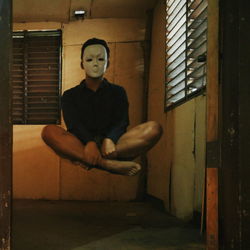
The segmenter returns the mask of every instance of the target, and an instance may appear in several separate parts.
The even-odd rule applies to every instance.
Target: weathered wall
[[[166,208],[179,218],[187,219],[191,218],[194,210],[200,211],[201,207],[202,192],[204,176],[205,156],[205,96],[200,96],[168,112],[164,112],[164,107],[165,89],[164,85],[165,79],[165,10],[164,1],[160,0],[154,12],[152,35],[152,46],[149,85],[149,91],[148,108],[149,120],[155,120],[160,122],[164,130],[163,136],[158,144],[148,154],[148,193],[164,201]]]
[[[66,160],[58,158],[41,140],[40,135],[43,126],[16,125],[14,128],[14,144],[13,148],[14,154],[13,184],[14,188],[14,198],[51,199],[69,199],[92,200],[130,200],[136,198],[138,187],[138,177],[127,177],[109,174],[103,171],[96,170],[86,171]],[[141,43],[144,39],[145,27],[144,19],[90,19],[85,21],[73,22],[68,24],[52,23],[36,23],[14,24],[14,30],[31,29],[49,29],[62,28],[63,34],[63,83],[62,87],[63,91],[78,84],[84,76],[84,72],[80,67],[80,53],[81,45],[87,38],[97,37],[105,39],[109,43],[111,51],[111,63],[106,76],[109,80],[125,87],[127,91],[130,104],[130,113],[131,127],[141,122],[142,117],[143,69],[144,71],[143,57],[143,52]]]

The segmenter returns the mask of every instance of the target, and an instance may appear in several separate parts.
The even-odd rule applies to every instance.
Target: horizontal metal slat
[[[30,62],[27,64],[28,68],[28,69],[35,68],[44,67],[42,66],[47,67],[49,68],[50,67],[58,67],[58,62],[48,62],[50,63],[46,62],[39,62],[41,63],[37,62]]]
[[[53,76],[51,77],[57,76],[58,78],[59,74],[58,70],[54,70],[44,69],[39,70],[33,69],[34,70],[30,69],[29,68],[28,73],[29,77],[35,77],[35,76],[39,78],[39,77],[48,76]]]
[[[188,2],[188,7],[189,9],[193,9],[197,8],[197,6],[204,0],[190,0],[186,1]]]
[[[175,103],[185,98],[185,90],[181,90],[183,91],[178,92],[172,96],[168,99],[168,104],[170,104],[170,105]]]
[[[169,64],[176,60],[177,60],[178,57],[181,56],[184,51],[185,51],[186,45],[184,42],[173,54],[169,55],[166,59]]]
[[[47,63],[57,64],[59,63],[59,59],[57,58],[28,58],[28,62],[26,63],[29,65],[36,64],[40,65],[38,64],[46,64],[44,63],[49,64]]]
[[[205,0],[201,1],[200,2],[197,6],[195,6],[194,10],[193,8],[189,8],[188,18],[196,19],[194,18],[196,18],[206,9],[207,5],[207,1]]]
[[[184,62],[183,62],[177,67],[175,69],[168,73],[168,78],[171,79],[175,78],[176,76],[185,70],[186,66],[185,60]]]
[[[201,55],[205,53],[207,49],[207,45],[205,40],[199,47],[193,50],[188,51],[187,58],[188,60],[188,58],[192,58],[197,59],[199,55]]]
[[[179,73],[175,78],[171,79],[167,79],[167,85],[170,86],[175,86],[177,85],[184,80],[185,80],[185,75],[186,77],[185,71],[183,71]]]
[[[190,79],[189,77],[187,84],[188,87],[192,86],[193,87],[200,88],[205,85],[206,81],[206,77],[204,75],[200,76],[201,77]]]
[[[27,119],[26,123],[24,124],[38,125],[43,124],[47,124],[45,125],[50,124],[57,124],[59,123],[58,118],[56,119],[47,119],[49,118],[45,119],[41,120],[43,119]]]
[[[178,57],[179,58],[172,63],[166,66],[166,70],[168,74],[169,75],[170,75],[172,71],[176,69],[180,65],[184,62],[185,62],[185,57],[186,59],[185,54],[185,50],[182,55]]]
[[[31,103],[35,103],[33,104],[40,103],[58,103],[58,101],[60,97],[58,96],[51,96],[53,97],[48,96],[44,97],[46,96],[38,96],[32,97],[28,96],[28,102]]]
[[[59,52],[52,52],[54,51],[49,52],[45,51],[41,51],[41,52],[28,53],[28,58],[30,59],[34,59],[32,58],[36,59],[53,58],[58,59],[59,54],[57,53]]]
[[[186,19],[185,14],[176,24],[172,29],[168,29],[168,26],[167,29],[167,39],[170,39],[179,31],[180,27],[181,29],[184,23],[185,25]]]
[[[35,53],[46,52],[50,53],[51,52],[55,52],[59,53],[60,51],[60,50],[59,46],[42,46],[38,47],[29,47],[29,53]]]
[[[169,8],[174,8],[173,5],[175,4],[179,4],[177,3],[181,0],[167,0],[166,3],[166,7]]]
[[[184,23],[171,38],[167,38],[166,40],[166,44],[168,48],[169,48],[175,44],[177,40],[182,38],[183,35],[185,39],[186,35],[186,27],[185,23]]]
[[[184,50],[183,53],[179,55],[176,59],[177,60],[171,61],[173,62],[167,61],[167,63],[166,68],[168,72],[169,72],[173,70],[186,59],[186,53]]]
[[[169,32],[170,31],[178,24],[179,21],[180,23],[183,18],[186,20],[186,6],[184,5],[175,16],[171,17],[173,18],[168,17],[167,22]]]
[[[48,64],[44,63],[46,64],[30,64],[26,66],[28,66],[27,68],[28,72],[36,71],[49,70],[47,71],[56,70],[59,72],[59,67],[58,63],[50,64],[52,63]]]
[[[33,113],[29,111],[28,115],[27,116],[27,120],[42,120],[49,119],[53,120],[57,119],[57,112],[52,112],[48,114],[47,112],[49,111],[43,113],[41,112],[37,113]]]
[[[46,98],[47,97],[51,97],[56,98],[58,93],[54,92],[53,93],[43,92],[39,91],[41,92],[35,92],[29,93],[29,97],[42,97]]]
[[[204,32],[207,30],[207,21],[205,18],[196,29],[188,29],[188,39],[194,39],[198,37]]]
[[[24,68],[24,65],[12,65],[12,72],[17,72],[15,73],[19,72],[23,72]]]
[[[58,82],[59,76],[60,75],[50,74],[32,75],[28,74],[28,82],[32,83],[33,82],[44,82],[46,84],[47,82],[51,82],[52,84]]]
[[[180,91],[185,89],[185,81],[183,81],[179,82],[177,85],[171,86],[167,86],[167,88],[166,92],[168,96],[169,97],[177,93],[177,92],[181,92]]]
[[[169,55],[173,53],[174,53],[175,50],[177,50],[177,48],[181,46],[186,40],[186,36],[185,33],[173,44],[175,45],[169,46],[169,47],[166,51],[167,55]],[[167,44],[168,46],[168,43]]]
[[[200,76],[204,76],[206,72],[205,64],[200,65],[199,67],[191,69],[190,68],[187,75],[188,79],[189,77],[194,78],[199,78]]]
[[[200,24],[201,22],[202,24],[203,20],[207,19],[207,8],[205,8],[200,14],[197,18],[193,19],[194,18],[188,18],[188,29],[196,29]]]
[[[202,43],[206,42],[207,38],[207,34],[206,29],[204,32],[200,34],[201,35],[194,39],[188,39],[188,49],[195,49],[199,47]]]
[[[12,81],[15,82],[21,82],[19,81],[23,82],[23,75],[21,74],[19,75],[12,75]]]

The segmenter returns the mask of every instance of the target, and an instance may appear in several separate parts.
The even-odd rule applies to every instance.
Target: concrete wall
[[[205,155],[205,104],[206,100],[205,96],[200,96],[168,112],[164,112],[164,107],[165,89],[164,85],[165,79],[165,10],[164,1],[160,0],[157,5],[154,12],[152,35],[152,46],[149,85],[149,91],[148,108],[149,120],[156,120],[160,122],[164,130],[163,136],[159,143],[148,154],[149,171],[148,174],[148,193],[164,201],[166,208],[173,214],[182,219],[190,219],[194,211],[201,211],[202,194],[204,179]]]
[[[14,125],[14,132],[13,159],[13,182],[14,198],[51,199],[102,200],[130,200],[135,199],[140,185],[139,176],[135,177],[128,177],[113,175],[103,171],[96,170],[86,171],[66,160],[62,159],[55,155],[53,151],[46,146],[40,138],[40,134],[43,126],[25,125]],[[14,24],[14,30],[62,29],[63,33],[63,80],[62,87],[63,91],[76,85],[84,78],[84,72],[80,67],[80,51],[82,43],[89,38],[96,37],[102,38],[109,42],[111,53],[111,63],[106,76],[109,80],[125,87],[127,91],[130,104],[130,113],[131,127],[142,122],[143,85],[143,78],[144,68],[142,43],[144,39],[145,29],[145,21],[142,19],[88,19],[83,21],[72,22],[67,24],[55,23],[18,23]]]

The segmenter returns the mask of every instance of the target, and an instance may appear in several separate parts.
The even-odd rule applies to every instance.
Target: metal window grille
[[[13,53],[12,76],[13,102],[12,100],[12,120],[14,124],[60,124],[60,104],[61,82],[61,31],[22,31],[22,32],[13,32]]]
[[[166,99],[165,108],[167,110],[176,106],[203,92],[206,85],[206,62],[207,40],[207,0],[166,0]]]

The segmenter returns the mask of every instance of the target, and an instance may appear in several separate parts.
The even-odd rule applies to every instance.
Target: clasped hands
[[[113,159],[113,157],[116,152],[116,146],[114,142],[110,139],[109,138],[105,138],[103,141],[101,148],[101,153],[100,150],[98,148],[97,144],[93,141],[88,142],[85,147],[86,159],[89,164],[93,165],[97,165],[99,161],[100,161],[102,157],[108,159],[112,157]]]

